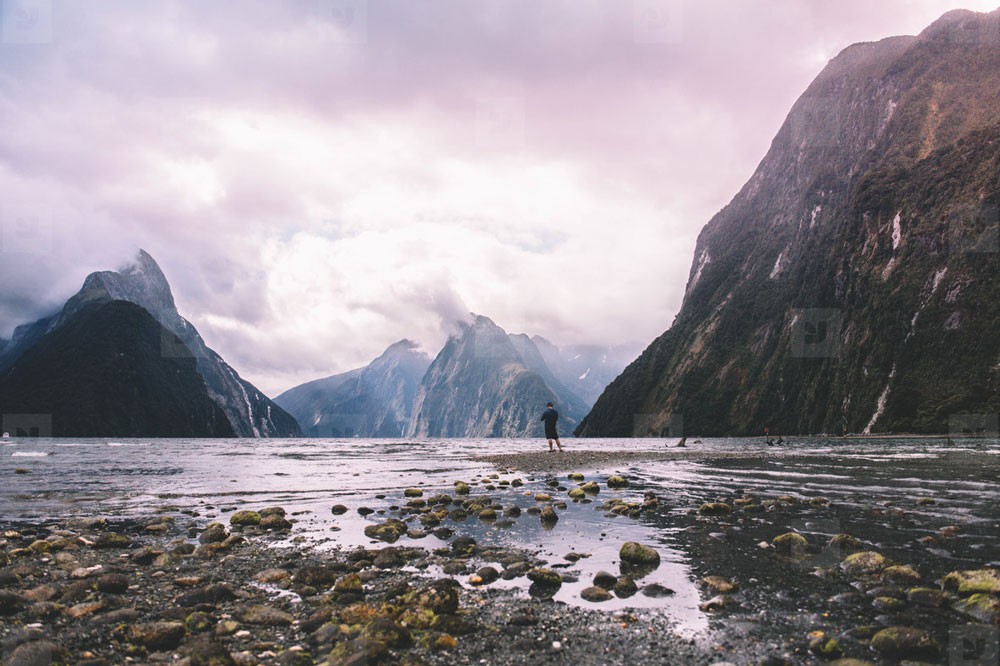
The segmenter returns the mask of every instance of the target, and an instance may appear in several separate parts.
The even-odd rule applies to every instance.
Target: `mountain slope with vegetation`
[[[999,410],[1000,338],[995,333],[1000,317],[1000,10],[989,14],[949,12],[917,37],[897,37],[849,47],[832,60],[795,104],[755,173],[732,201],[709,222],[699,236],[683,304],[672,326],[610,385],[577,431],[583,436],[646,436],[663,434],[668,425],[682,420],[686,432],[710,435],[754,435],[767,425],[772,432],[949,432]]]

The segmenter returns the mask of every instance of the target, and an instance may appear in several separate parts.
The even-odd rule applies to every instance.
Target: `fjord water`
[[[904,507],[913,518],[910,533],[883,535],[900,548],[947,525],[962,525],[970,538],[952,553],[939,548],[938,556],[956,561],[997,559],[988,547],[1000,534],[998,519],[1000,445],[994,440],[962,440],[950,448],[940,439],[855,439],[805,438],[780,448],[770,448],[759,439],[708,439],[676,450],[676,440],[567,439],[564,443],[571,450],[677,452],[681,458],[631,462],[604,468],[566,470],[554,475],[499,470],[476,456],[545,450],[541,440],[315,440],[130,440],[18,439],[0,445],[0,526],[77,516],[138,517],[157,512],[185,513],[200,524],[222,519],[238,509],[283,506],[297,523],[291,536],[320,550],[333,546],[376,546],[363,535],[363,527],[405,501],[402,489],[413,487],[448,492],[456,480],[474,481],[499,472],[502,479],[523,478],[524,488],[473,489],[473,496],[484,491],[504,505],[532,506],[534,492],[548,491],[561,500],[566,495],[544,485],[552,475],[571,488],[565,473],[576,470],[600,481],[617,471],[632,480],[628,490],[603,490],[591,503],[569,503],[555,528],[544,529],[537,519],[526,515],[509,528],[473,519],[447,525],[458,534],[473,536],[481,544],[523,548],[557,564],[570,551],[591,555],[574,565],[580,582],[562,586],[555,599],[581,605],[579,593],[599,570],[617,571],[618,547],[628,539],[657,545],[664,563],[639,584],[659,583],[676,591],[672,597],[616,599],[600,606],[605,609],[656,608],[676,619],[680,628],[693,633],[707,627],[707,618],[699,609],[696,567],[686,543],[692,513],[702,502],[726,497],[791,495],[804,500],[822,496],[832,501],[845,517],[873,506]],[[593,510],[614,495],[641,500],[646,491],[659,497],[662,509],[637,521]],[[833,534],[846,528],[840,523],[820,522],[790,526],[804,532]],[[432,535],[420,540],[404,538],[400,543],[431,548],[447,544]],[[350,510],[340,517],[330,514],[332,504],[345,504]],[[364,505],[380,512],[364,519],[355,510]]]

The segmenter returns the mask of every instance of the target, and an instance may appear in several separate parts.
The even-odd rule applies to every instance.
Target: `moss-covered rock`
[[[403,603],[409,606],[418,606],[432,611],[437,614],[453,614],[458,610],[459,602],[457,589],[458,583],[451,579],[446,578],[434,581],[416,590],[409,592],[401,598]]]
[[[732,508],[729,504],[722,502],[705,502],[699,508],[699,514],[706,516],[717,516],[732,514]]]
[[[874,650],[884,657],[892,659],[907,659],[936,658],[940,653],[940,646],[927,631],[909,627],[895,627],[883,628],[872,637],[870,644]]]
[[[728,594],[734,592],[738,589],[737,585],[725,577],[714,576],[707,576],[702,578],[702,583],[715,594]]]
[[[923,587],[915,587],[907,591],[907,600],[911,603],[921,606],[931,607],[936,608],[941,607],[946,603],[948,598],[946,594],[936,589]]]
[[[569,474],[568,477],[570,480],[579,482],[583,481],[586,477],[581,473],[575,472]]]
[[[628,598],[635,595],[638,591],[638,586],[630,576],[624,575],[619,577],[618,577],[611,591],[620,598]]]
[[[211,617],[206,613],[199,611],[195,611],[187,616],[184,623],[187,631],[192,634],[205,632],[213,628],[214,623]]]
[[[126,631],[127,640],[131,643],[139,645],[151,650],[169,650],[178,646],[186,634],[186,629],[183,623],[174,621],[168,622],[157,622],[138,624],[128,627]]]
[[[911,565],[892,565],[887,567],[882,571],[881,578],[881,582],[908,587],[918,584],[921,580],[921,576]]]
[[[952,607],[956,612],[990,625],[1000,625],[1000,601],[995,596],[985,593],[976,593],[968,597],[955,601]]]
[[[341,664],[353,666],[366,666],[370,664],[378,664],[391,662],[392,657],[388,647],[382,642],[367,637],[361,637],[339,642],[330,653],[326,662],[334,664]]]
[[[942,580],[942,584],[945,589],[952,591],[956,591],[960,594],[987,593],[1000,594],[1000,571],[993,569],[981,569],[977,570],[971,570],[955,571],[947,574]]]
[[[527,572],[527,577],[534,583],[540,585],[556,587],[562,585],[562,576],[557,572],[548,568],[533,568]]]
[[[586,497],[586,492],[581,488],[574,488],[569,490],[568,495],[571,499],[577,500],[582,499]]]
[[[541,508],[540,519],[543,524],[554,525],[559,519],[558,515],[551,506],[545,506]]]
[[[254,526],[260,524],[262,518],[259,512],[247,510],[241,510],[233,514],[230,518],[230,524],[240,526]]]
[[[852,577],[874,576],[879,574],[892,563],[884,556],[874,551],[862,551],[848,556],[840,565],[843,572]]]
[[[621,561],[625,563],[639,565],[659,565],[660,561],[660,555],[655,549],[636,542],[626,542],[621,546],[619,554]]]
[[[361,577],[356,573],[352,573],[338,579],[334,585],[334,592],[341,594],[349,593],[356,594],[364,594],[364,587]]]
[[[582,590],[580,594],[581,598],[592,603],[598,603],[610,600],[614,597],[604,588],[596,586],[592,586]]]
[[[607,480],[607,487],[610,489],[620,489],[629,487],[629,481],[625,477],[618,475],[611,475]]]
[[[423,490],[418,488],[406,488],[403,493],[405,497],[418,498],[423,497]]]
[[[844,650],[836,639],[828,636],[821,632],[816,632],[817,634],[810,637],[809,650],[814,654],[826,660],[835,659],[843,656]]]
[[[408,629],[389,618],[382,617],[374,620],[366,626],[361,635],[365,639],[382,643],[391,648],[397,649],[409,647],[412,643],[412,637]]]
[[[595,481],[590,481],[581,485],[580,487],[585,493],[590,494],[599,494],[600,490],[599,484]]]
[[[454,485],[454,490],[456,494],[461,495],[466,495],[470,494],[471,489],[469,485],[465,482],[457,481]]]
[[[94,543],[93,547],[99,549],[123,548],[127,548],[131,545],[132,541],[127,535],[114,532],[103,532],[98,537]]]
[[[801,555],[806,553],[809,545],[807,539],[797,532],[789,532],[773,538],[771,544],[777,552],[784,554]]]
[[[292,523],[283,516],[275,513],[261,517],[260,527],[270,530],[287,530],[292,528]]]
[[[218,522],[213,522],[208,524],[199,536],[198,541],[202,544],[219,543],[224,541],[229,535],[224,525]]]
[[[848,554],[861,551],[864,547],[860,540],[849,534],[842,533],[832,536],[827,546],[828,550],[844,554]]]
[[[406,534],[408,529],[405,523],[396,519],[390,519],[381,524],[369,525],[364,528],[364,534],[368,537],[389,543],[393,543]]]
[[[614,575],[605,571],[600,571],[595,574],[593,581],[593,585],[599,587],[609,590],[614,586],[617,581],[617,577]]]
[[[440,633],[435,636],[431,644],[432,649],[439,651],[446,651],[454,649],[457,647],[457,640],[449,634],[445,633]]]

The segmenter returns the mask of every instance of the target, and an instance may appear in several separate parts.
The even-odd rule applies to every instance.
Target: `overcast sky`
[[[270,395],[307,380],[362,366],[396,340],[409,336],[436,353],[455,319],[470,311],[488,315],[509,331],[544,335],[557,344],[648,342],[668,328],[681,301],[698,232],[751,175],[793,102],[831,57],[851,43],[918,32],[950,8],[994,9],[999,0],[368,0],[330,0],[218,2],[167,0],[3,0],[0,82],[0,336],[62,304],[91,271],[118,267],[142,246],[157,259],[171,282],[179,309],[232,366]]]

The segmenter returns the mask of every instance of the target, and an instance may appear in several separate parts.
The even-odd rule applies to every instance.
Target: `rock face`
[[[539,418],[547,402],[554,402],[560,414],[559,427],[562,433],[570,434],[582,415],[580,399],[573,396],[561,385],[552,386],[545,380],[554,381],[536,349],[531,354],[530,340],[521,336],[515,343],[507,333],[487,317],[474,315],[471,322],[463,322],[459,333],[452,336],[430,366],[421,383],[406,436],[421,437],[541,437],[544,430]],[[566,399],[560,400],[560,391]]]
[[[658,436],[681,416],[686,432],[708,435],[760,434],[766,424],[772,433],[996,431],[996,421],[982,423],[967,414],[996,414],[1000,409],[998,394],[1000,339],[995,333],[1000,314],[996,276],[1000,270],[1000,47],[1000,10],[987,15],[954,10],[917,35],[851,46],[835,57],[796,102],[759,167],[737,196],[706,225],[699,237],[682,307],[672,326],[610,385],[577,431],[583,436]]]
[[[300,424],[305,435],[311,437],[402,437],[405,433],[420,383],[432,360],[426,354],[416,349],[416,344],[408,340],[403,340],[392,345],[368,366],[356,370],[303,384],[287,391],[276,398],[275,402],[289,412]]]
[[[167,331],[142,308],[124,301],[92,302],[79,308],[70,319],[25,351],[11,368],[0,376],[0,413],[51,414],[51,435],[82,437],[113,436],[202,437],[232,437],[234,432],[226,416],[210,396],[191,356],[184,358],[165,358],[161,353],[161,340]]]
[[[6,373],[21,360],[22,355],[96,305],[119,301],[131,303],[146,311],[162,328],[155,350],[162,361],[176,363],[189,359],[202,379],[208,395],[223,413],[232,433],[242,437],[279,437],[300,435],[298,425],[291,416],[243,379],[215,352],[207,347],[195,328],[177,312],[169,284],[155,260],[146,252],[141,251],[134,263],[118,272],[96,272],[87,277],[81,290],[66,303],[62,311],[52,316],[18,328],[0,358],[0,373]]]

